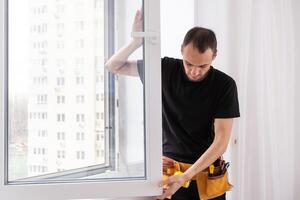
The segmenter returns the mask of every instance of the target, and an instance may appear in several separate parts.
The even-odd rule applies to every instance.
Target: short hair
[[[204,53],[207,49],[211,48],[214,54],[215,53],[217,52],[217,40],[215,34],[212,30],[201,27],[195,27],[191,29],[186,33],[186,34],[183,41],[182,47],[184,47],[191,43],[192,43],[195,48],[201,53]]]

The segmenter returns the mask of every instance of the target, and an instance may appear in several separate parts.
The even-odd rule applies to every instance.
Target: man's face
[[[204,53],[200,53],[197,49],[193,47],[192,42],[181,49],[182,54],[183,58],[183,63],[186,74],[190,81],[201,81],[207,74],[210,68],[211,64],[215,57],[214,53],[213,52],[211,48],[207,49]]]

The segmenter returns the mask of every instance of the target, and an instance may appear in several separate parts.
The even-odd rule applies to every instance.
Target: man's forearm
[[[214,127],[215,131],[215,135],[213,143],[211,145],[201,157],[184,173],[185,178],[188,180],[190,179],[198,173],[206,168],[222,155],[226,151],[230,138],[232,128],[233,124],[233,118],[221,119],[223,118],[219,119],[215,119]]]
[[[105,67],[110,71],[114,73],[116,73],[123,67],[124,67],[127,61],[129,56],[137,49],[141,46],[140,45],[138,41],[134,39],[130,42],[130,43],[119,50],[105,63]]]
[[[201,171],[205,169],[212,163],[220,157],[225,152],[227,147],[227,143],[223,141],[219,140],[221,141],[214,141],[211,145],[199,159],[184,173],[186,180],[190,180],[191,179],[197,174]]]

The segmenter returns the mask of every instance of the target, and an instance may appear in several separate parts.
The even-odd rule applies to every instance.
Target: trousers
[[[182,187],[174,194],[172,196],[171,200],[200,200],[199,197],[197,186],[197,185],[196,181],[191,181],[189,186],[188,188],[184,188]],[[218,197],[211,199],[212,200],[226,200],[226,193]]]

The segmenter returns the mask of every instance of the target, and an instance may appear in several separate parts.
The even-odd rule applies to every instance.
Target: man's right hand
[[[135,15],[134,22],[132,26],[132,32],[142,32],[143,30],[143,18],[141,10],[137,10]],[[141,46],[143,43],[143,38],[139,37],[134,37],[133,36],[132,41],[136,46],[137,48]]]
[[[175,160],[172,159],[164,156],[162,157],[163,161],[163,173],[165,174],[167,173],[167,169],[170,168],[174,168],[175,164]]]
[[[117,74],[127,75],[132,76],[139,76],[137,62],[137,60],[128,60],[128,57],[143,44],[143,38],[141,37],[132,37],[132,39],[130,43],[117,51],[114,55],[110,57],[108,61],[105,63],[105,67],[111,72]],[[132,32],[142,32],[143,30],[143,21],[142,12],[139,10],[137,10],[135,15],[134,22],[132,26]]]

